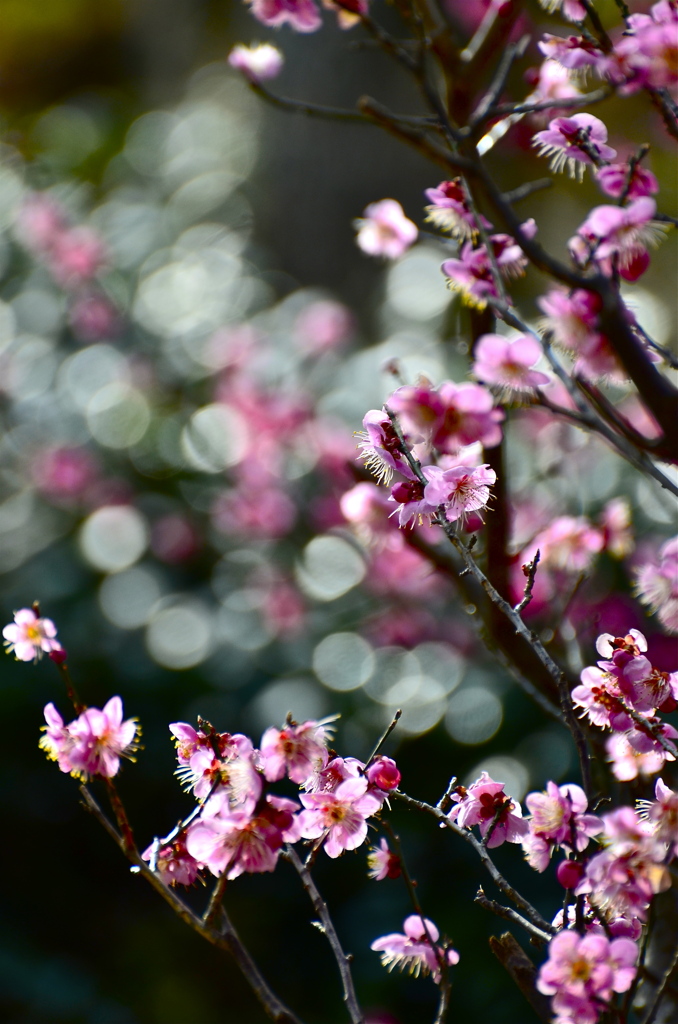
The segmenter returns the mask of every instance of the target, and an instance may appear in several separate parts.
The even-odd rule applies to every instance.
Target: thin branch
[[[510,72],[516,59],[522,57],[531,38],[527,35],[522,37],[517,44],[509,44],[504,51],[493,79],[488,90],[483,97],[470,119],[470,126],[474,127],[486,120],[491,110],[495,107],[496,103],[505,87]]]
[[[486,115],[487,119],[505,115],[526,115],[552,109],[568,109],[580,106],[589,106],[604,101],[613,93],[610,88],[603,87],[588,93],[577,96],[536,102],[530,102],[529,97],[521,104],[508,103],[496,106],[489,110]]]
[[[474,903],[488,910],[498,916],[519,925],[531,934],[533,938],[542,943],[549,943],[551,936],[540,929],[514,910],[486,897],[484,890],[480,887],[474,899]]]
[[[553,179],[549,178],[542,178],[527,182],[503,194],[505,201],[512,203],[521,201],[536,192],[553,187]]]
[[[364,1024],[364,1017],[357,1000],[350,967],[351,959],[343,950],[327,907],[315,884],[309,871],[304,865],[291,845],[286,844],[284,855],[296,870],[320,920],[323,931],[331,948],[339,969],[343,990],[343,995],[352,1024]]]
[[[535,581],[537,568],[540,560],[540,551],[538,548],[533,559],[522,569],[526,573],[527,579],[522,599],[514,606],[513,610],[520,614],[532,599],[532,593]]]
[[[248,84],[252,91],[269,104],[281,110],[324,119],[338,120],[366,124],[370,124],[370,119],[358,111],[321,105],[292,99],[287,97],[278,96],[270,92],[258,82],[249,80]]]
[[[222,908],[222,928],[218,931],[207,926],[149,867],[136,851],[130,851],[126,846],[125,840],[110,822],[87,787],[82,784],[80,791],[86,808],[99,822],[133,866],[135,873],[140,874],[169,905],[181,920],[210,944],[231,954],[267,1015],[278,1024],[302,1024],[301,1020],[273,993],[238,936],[226,913]]]
[[[554,935],[557,929],[546,921],[532,905],[514,889],[497,868],[489,854],[472,832],[458,825],[438,808],[423,801],[417,800],[398,790],[393,792],[392,796],[402,801],[408,806],[431,815],[474,848],[484,866],[497,886],[536,926],[549,935]]]
[[[372,762],[396,726],[402,715],[402,709],[397,709],[392,720],[384,732],[375,745],[369,757],[365,763],[366,767]]]
[[[458,156],[443,146],[426,137],[424,131],[397,121],[393,114],[386,108],[370,97],[364,96],[358,102],[358,108],[376,124],[383,128],[391,134],[417,148],[422,155],[448,169],[469,173],[474,173],[474,163],[465,157]]]

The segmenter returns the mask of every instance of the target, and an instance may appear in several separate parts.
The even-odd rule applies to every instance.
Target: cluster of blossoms
[[[429,522],[442,510],[447,521],[454,522],[486,507],[490,497],[490,486],[496,482],[496,473],[486,464],[477,465],[478,445],[492,447],[501,441],[503,412],[495,407],[491,392],[482,385],[444,382],[435,390],[426,380],[417,385],[399,387],[388,399],[382,411],[370,410],[363,419],[364,431],[359,433],[361,457],[380,482],[389,483],[396,471],[404,478],[392,487],[389,501],[396,502],[399,525]],[[403,428],[404,444],[389,413],[396,415]],[[436,463],[426,464],[435,457]]]
[[[581,673],[581,684],[571,692],[575,707],[581,708],[592,724],[613,731],[606,744],[614,775],[622,781],[655,774],[660,771],[667,760],[674,761],[678,753],[675,743],[678,732],[660,718],[657,712],[670,712],[676,708],[678,699],[678,672],[668,673],[655,668],[646,656],[647,643],[643,634],[633,628],[623,638],[602,633],[595,646],[602,659],[594,666],[586,666]]]
[[[84,781],[95,775],[111,778],[119,772],[121,756],[133,761],[140,727],[135,719],[124,720],[121,697],[115,696],[106,703],[103,709],[88,707],[73,721],[67,726],[52,702],[44,708],[46,723],[40,745],[49,758],[57,762],[60,770]]]
[[[196,730],[186,723],[174,723],[169,727],[176,740],[179,767],[176,774],[199,801],[201,811],[178,836],[172,835],[173,852],[170,858],[160,856],[165,845],[149,847],[144,856],[153,859],[169,884],[178,873],[177,861],[183,860],[182,876],[193,881],[204,867],[217,877],[225,873],[231,880],[244,872],[255,873],[274,870],[283,845],[303,839],[318,840],[331,859],[362,845],[367,835],[367,820],[379,812],[388,793],[399,785],[400,774],[393,760],[379,755],[367,765],[357,759],[332,756],[326,744],[332,733],[328,722],[309,721],[299,724],[290,720],[280,729],[272,727],[265,731],[258,750],[244,734],[218,733],[206,724]],[[302,788],[298,801],[269,792],[269,784],[287,778]]]

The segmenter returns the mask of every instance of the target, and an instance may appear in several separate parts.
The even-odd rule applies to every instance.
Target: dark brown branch
[[[218,931],[207,926],[162,880],[160,876],[151,871],[148,865],[135,850],[129,850],[123,837],[108,820],[87,787],[82,784],[80,791],[86,808],[99,822],[133,866],[133,870],[142,876],[169,905],[181,920],[210,944],[232,955],[246,980],[269,1018],[279,1024],[302,1024],[301,1020],[273,993],[238,936],[223,907],[221,913],[222,928]]]
[[[326,904],[319,892],[307,867],[303,864],[293,847],[289,843],[285,848],[284,856],[290,862],[297,872],[319,918],[322,926],[322,930],[327,939],[338,966],[341,978],[344,998],[352,1024],[364,1024],[364,1017],[357,1000],[350,967],[351,958],[344,953]]]
[[[548,943],[551,937],[514,910],[486,897],[484,890],[480,887],[474,899],[474,903],[488,910],[498,916],[519,925],[531,934],[533,938],[541,943]]]
[[[536,970],[534,965],[513,936],[508,932],[498,937],[492,936],[489,941],[491,951],[510,975],[541,1021],[549,1022],[552,1017],[549,999],[536,990]]]

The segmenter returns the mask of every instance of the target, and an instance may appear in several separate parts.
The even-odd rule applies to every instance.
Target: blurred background
[[[372,127],[315,121],[264,107],[225,62],[234,42],[276,41],[287,60],[274,92],[341,107],[366,93],[405,113],[420,112],[418,97],[400,70],[325,11],[323,29],[310,37],[268,30],[230,0],[0,0],[0,408],[0,579],[3,622],[36,599],[56,623],[83,700],[98,707],[116,692],[143,727],[143,750],[119,781],[142,848],[192,806],[172,774],[176,763],[166,723],[203,715],[221,730],[259,736],[290,711],[300,720],[341,712],[335,747],[342,754],[364,757],[398,706],[405,714],[386,751],[397,757],[408,793],[436,801],[453,773],[467,783],[485,769],[519,799],[549,778],[569,782],[576,765],[567,734],[541,714],[488,653],[450,581],[436,576],[359,484],[352,433],[396,385],[386,365],[396,360],[404,379],[464,380],[468,373],[468,315],[445,288],[439,269],[443,244],[427,238],[390,267],[357,251],[352,223],[368,203],[391,196],[422,226],[423,189],[438,184],[438,170]],[[79,808],[76,784],[46,761],[36,745],[45,702],[69,712],[54,665],[27,666],[4,658],[1,679],[7,753],[0,781],[5,823],[0,988],[3,1021],[23,1024],[257,1024],[264,1017],[233,965],[186,930],[129,869],[100,828]],[[634,531],[617,552],[607,545],[573,574],[554,566],[551,592],[534,601],[533,620],[574,671],[593,660],[592,640],[598,632],[644,628],[656,663],[672,669],[670,647],[632,597],[631,571],[673,531],[673,507],[598,441],[528,410],[516,410],[508,425],[511,499],[523,510],[513,538],[515,556],[554,515],[584,516],[598,530],[612,501],[623,497],[633,514]],[[463,977],[454,988],[455,1018],[501,1023],[528,1020],[529,1009],[487,952],[486,939],[502,925],[469,904],[482,878],[465,848],[395,811],[424,906],[462,953]],[[287,865],[271,876],[241,876],[226,895],[231,916],[269,980],[309,1024],[344,1020],[335,968]],[[432,1018],[436,992],[430,981],[388,976],[368,946],[376,936],[398,930],[410,907],[400,882],[367,882],[364,848],[332,865],[318,858],[317,883],[330,899],[372,1024],[409,1024]],[[650,165],[662,182],[661,210],[676,215],[674,166],[662,127],[638,97],[600,109],[618,151],[651,142]],[[599,196],[591,180],[578,188],[563,178],[527,203],[545,245],[558,253]],[[676,249],[667,243],[632,296],[636,313],[656,342],[673,346]],[[529,147],[535,124],[515,127],[490,163],[505,189],[546,172]],[[502,848],[496,858],[549,916],[558,909],[555,887]],[[545,282],[533,273],[510,290],[529,319]],[[523,97],[539,58],[534,45],[514,73],[511,95]],[[486,5],[465,3],[460,32],[477,22]],[[526,4],[525,27],[547,28],[537,4]],[[614,400],[630,409],[635,398],[619,386]],[[393,10],[375,12],[398,30]]]

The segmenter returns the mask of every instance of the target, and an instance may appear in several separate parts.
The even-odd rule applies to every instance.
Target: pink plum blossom
[[[453,522],[464,517],[467,513],[485,508],[490,498],[490,486],[496,482],[496,472],[485,464],[476,468],[460,466],[447,470],[442,470],[437,467],[428,467],[429,482],[424,490],[424,499],[432,506],[444,506],[444,513],[447,520]]]
[[[673,88],[678,81],[678,69],[676,61],[678,30],[678,10],[670,0],[661,0],[651,8],[650,14],[633,14],[628,18],[627,31],[615,44],[612,57],[619,71],[628,80],[625,92],[632,92],[638,88],[648,86],[654,89]],[[610,60],[610,71],[615,66]]]
[[[469,208],[467,195],[460,178],[456,178],[451,181],[443,181],[435,188],[426,189],[425,194],[431,203],[424,208],[427,214],[426,220],[460,240],[475,238],[479,230],[476,218]],[[480,221],[485,230],[491,230],[492,226],[481,214]]]
[[[75,335],[85,341],[94,341],[106,339],[118,333],[120,322],[117,310],[107,298],[100,294],[86,294],[76,297],[69,310],[69,321]]]
[[[300,313],[295,322],[295,327],[301,346],[304,350],[314,354],[335,350],[345,341],[352,331],[354,323],[350,310],[344,304],[328,299],[322,299],[311,303]]]
[[[638,801],[638,808],[639,816],[649,822],[652,828],[654,838],[659,841],[665,843],[670,847],[673,857],[678,856],[678,793],[667,786],[662,779],[657,779],[655,786],[655,801],[642,800]]]
[[[604,59],[604,54],[593,40],[573,35],[565,37],[544,33],[538,44],[539,51],[546,57],[556,61],[566,68],[577,71],[581,71],[591,66],[598,66]]]
[[[392,199],[386,199],[369,205],[364,209],[363,218],[357,219],[354,224],[358,232],[356,240],[360,249],[369,255],[382,256],[388,259],[397,259],[405,253],[417,239],[418,230],[415,224],[406,217],[400,203]]]
[[[57,630],[51,619],[40,617],[39,612],[32,608],[22,608],[14,614],[14,622],[5,626],[3,630],[4,643],[7,649],[7,653],[14,653],[16,660],[27,662],[39,660],[44,652],[61,651],[61,645],[56,639]]]
[[[136,742],[139,732],[139,727],[136,719],[123,720],[123,710],[121,698],[116,695],[108,701],[102,710],[92,707],[88,708],[73,722],[67,727],[73,740],[73,746],[67,754],[76,775],[84,779],[90,776],[99,775],[110,778],[117,774],[122,756],[132,759],[131,755],[136,749]]]
[[[235,45],[229,54],[228,61],[231,67],[242,72],[249,79],[255,83],[275,78],[281,71],[284,61],[283,54],[275,46],[266,43],[248,47],[242,44]]]
[[[301,33],[308,33],[316,31],[321,27],[322,19],[315,3],[311,0],[250,0],[250,9],[255,18],[267,26],[278,28],[287,23],[294,30]]]
[[[47,262],[53,277],[62,287],[70,289],[78,287],[92,279],[104,266],[106,259],[105,249],[102,241],[98,234],[90,228],[83,226],[67,229],[57,237],[48,255]]]
[[[439,931],[433,922],[418,915],[410,915],[403,923],[404,934],[395,933],[384,936],[374,941],[369,948],[381,953],[382,964],[390,970],[397,966],[401,971],[406,968],[415,976],[431,974],[434,981],[439,982],[441,975],[441,964],[454,965],[459,962],[459,955],[454,949],[434,945],[439,938]]]
[[[167,886],[181,885],[190,886],[195,882],[199,874],[200,865],[187,851],[184,838],[176,838],[172,842],[162,845],[155,851],[152,843],[141,855],[144,860],[150,861],[155,853],[156,861],[155,869]]]
[[[85,781],[91,776],[98,775],[108,778],[115,776],[119,769],[121,756],[133,760],[139,729],[136,719],[123,720],[122,700],[117,696],[110,699],[102,710],[92,707],[86,709],[72,722],[66,726],[53,704],[48,704],[45,708],[46,728],[39,744],[49,758],[57,761],[61,770]]]
[[[292,800],[267,794],[263,803],[254,814],[242,809],[232,808],[218,796],[209,800],[200,819],[189,827],[186,836],[186,849],[197,862],[204,865],[217,877],[227,871],[228,879],[234,879],[244,872],[251,873],[269,872],[275,870],[280,850],[285,842],[297,842],[299,835],[295,815],[298,805]]]
[[[409,469],[403,453],[401,444],[389,416],[384,412],[370,409],[363,419],[364,430],[355,432],[355,436],[360,438],[357,448],[361,449],[360,459],[364,460],[366,468],[374,474],[378,482],[389,483],[395,469],[403,472]]]
[[[556,172],[561,172],[567,167],[571,178],[578,177],[583,180],[585,166],[612,160],[617,152],[606,144],[608,134],[605,124],[594,116],[586,113],[581,113],[566,117],[556,118],[549,123],[548,128],[535,134],[533,144],[538,147],[539,155],[551,157],[550,167]]]
[[[435,424],[432,439],[433,446],[443,453],[456,454],[461,449],[478,441],[485,447],[493,447],[500,443],[502,436],[502,429],[500,425],[504,418],[502,410],[494,407],[494,400],[490,391],[481,385],[469,383],[458,385],[450,381],[442,382],[438,389],[438,393],[442,406],[442,418]]]
[[[300,798],[305,808],[299,816],[299,827],[301,836],[308,839],[317,839],[326,834],[324,849],[329,857],[336,858],[345,850],[352,850],[362,845],[367,835],[367,818],[380,809],[382,801],[367,790],[368,784],[366,778],[350,778],[340,784],[334,792],[303,793]]]
[[[590,1000],[593,1006],[598,999],[608,1003],[614,992],[625,992],[630,988],[635,977],[638,948],[632,940],[625,938],[610,940],[604,935],[589,933],[583,937],[573,930],[565,930],[554,936],[549,943],[549,959],[540,969],[537,984],[538,991],[554,997],[553,1010],[559,1013],[563,1005],[559,1003],[559,996],[572,996],[582,1000]],[[579,1016],[570,1019],[581,1021],[589,1019],[597,1020],[597,1009],[593,1017],[582,1016],[579,1009]]]
[[[592,259],[598,264],[603,272],[610,275],[616,266],[624,280],[634,281],[643,274],[649,264],[648,246],[656,246],[664,237],[665,226],[653,220],[656,210],[656,202],[648,196],[641,196],[624,207],[605,205],[594,208],[569,243],[571,254],[583,266]]]
[[[399,857],[392,853],[386,839],[382,838],[378,847],[372,847],[368,855],[367,859],[369,871],[368,872],[369,877],[377,881],[387,878],[395,879],[401,876],[401,866]]]
[[[540,327],[551,334],[556,344],[576,356],[574,371],[590,378],[608,377],[622,381],[626,376],[608,340],[598,329],[601,299],[593,293],[579,288],[571,292],[559,286],[552,289],[537,302],[546,315],[540,321]]]
[[[578,785],[570,784],[558,787],[555,782],[549,781],[545,792],[528,794],[524,801],[532,816],[528,820],[530,831],[551,843],[571,852],[582,852],[588,845],[589,839],[603,830],[603,820],[595,815],[586,813],[588,802],[583,790]]]
[[[394,760],[386,756],[380,755],[371,762],[368,766],[365,773],[370,786],[387,793],[397,789],[401,779],[401,774]]]
[[[632,166],[628,164],[612,164],[600,167],[596,172],[595,177],[602,190],[607,194],[615,198],[619,198],[624,194],[629,201],[645,196],[656,194],[659,190],[659,184],[654,174],[642,167],[638,162]]]
[[[659,550],[659,564],[652,562],[645,563],[636,570],[636,589],[641,601],[656,613],[666,630],[672,634],[678,633],[678,535],[667,541]]]
[[[260,746],[260,762],[265,778],[269,781],[277,781],[286,775],[293,781],[300,785],[304,784],[312,773],[323,768],[328,760],[328,755],[326,742],[330,732],[326,723],[308,721],[301,724],[289,722],[281,730],[271,727],[264,732]]]
[[[449,817],[456,821],[459,826],[470,828],[478,824],[483,840],[492,829],[492,835],[487,839],[487,848],[494,848],[506,842],[521,843],[528,832],[528,823],[522,817],[521,806],[504,792],[504,784],[491,779],[487,772],[483,771],[479,779],[467,788],[458,786],[457,794],[452,795],[457,804],[450,812]]]
[[[436,506],[430,503],[425,497],[425,486],[417,478],[396,483],[391,489],[391,496],[388,500],[396,502],[399,506],[396,510],[400,527],[405,527],[414,523],[421,525],[424,521],[430,523],[437,510]],[[426,476],[430,478],[431,471],[436,467],[425,467],[423,471]]]
[[[628,733],[615,733],[606,740],[606,749],[612,768],[612,773],[618,780],[626,782],[641,776],[646,778],[662,770],[665,762],[664,752],[660,749],[652,749],[641,753],[629,743]]]
[[[51,447],[40,451],[31,464],[31,475],[36,487],[54,501],[71,501],[83,498],[98,476],[98,466],[93,456],[85,448]]]
[[[487,334],[480,337],[474,348],[474,357],[473,374],[485,384],[498,385],[508,390],[520,390],[529,389],[548,384],[550,379],[547,375],[532,368],[542,356],[542,350],[538,340],[528,335],[520,335],[511,339],[495,334]]]
[[[460,292],[463,301],[468,305],[483,310],[489,301],[500,299],[493,267],[485,244],[475,248],[473,241],[469,240],[462,245],[458,257],[446,260],[440,268],[447,279],[448,287]],[[505,234],[491,235],[488,241],[492,248],[495,263],[502,277],[511,278],[522,276],[527,265],[527,260],[521,248],[511,236]],[[523,230],[530,238],[536,229],[533,220],[521,226]]]
[[[619,497],[610,500],[604,507],[599,521],[604,535],[604,546],[606,551],[615,558],[622,559],[633,551],[635,544],[632,525],[632,518],[630,505],[626,499]]]
[[[198,800],[203,801],[215,792],[226,796],[231,806],[251,810],[261,794],[262,788],[261,776],[255,765],[255,753],[251,739],[243,735],[223,733],[210,736],[208,742],[200,741],[185,763],[179,758],[180,766],[175,772],[186,792],[192,792]],[[178,746],[180,753],[190,749],[190,745],[180,740]]]
[[[575,572],[587,571],[594,558],[603,548],[604,539],[601,531],[590,523],[586,517],[561,516],[553,520],[551,524],[534,538],[531,544],[521,555],[521,562],[530,561],[538,548],[541,556],[540,564],[542,568],[549,568],[560,571]]]

